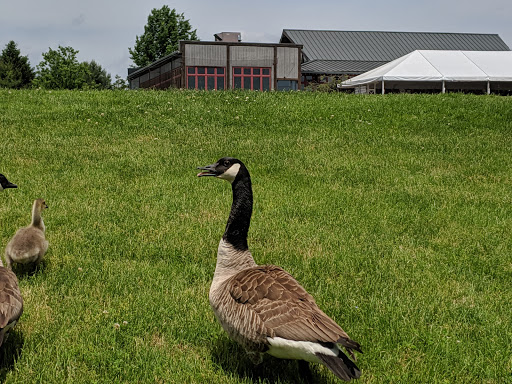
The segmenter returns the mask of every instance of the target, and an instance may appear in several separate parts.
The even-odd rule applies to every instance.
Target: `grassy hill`
[[[0,381],[12,383],[300,383],[296,362],[269,358],[255,368],[237,345],[230,341],[218,325],[208,304],[208,289],[215,267],[217,244],[223,232],[232,199],[229,183],[196,177],[196,166],[207,165],[228,154],[242,159],[251,172],[256,203],[248,243],[257,262],[277,264],[290,271],[315,297],[320,307],[364,347],[357,363],[363,371],[360,383],[501,383],[512,380],[512,241],[512,98],[453,94],[364,96],[303,93],[175,92],[62,92],[0,90],[1,171],[20,188],[0,193],[0,253],[18,227],[29,224],[32,200],[44,196],[49,207],[44,216],[50,246],[44,265],[35,272],[16,267],[26,311],[0,351]],[[313,366],[313,375],[318,383],[334,383],[334,376],[323,367]]]

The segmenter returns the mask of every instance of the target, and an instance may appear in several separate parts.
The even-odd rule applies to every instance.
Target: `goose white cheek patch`
[[[230,182],[231,183],[234,181],[238,173],[240,168],[240,164],[236,163],[237,164],[232,165],[229,169],[222,174],[217,177],[223,179],[224,179]]]

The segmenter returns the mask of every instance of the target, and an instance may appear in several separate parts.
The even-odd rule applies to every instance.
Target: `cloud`
[[[85,19],[86,19],[85,15],[82,13],[80,13],[80,15],[72,20],[72,25],[75,27],[77,27],[85,23]]]
[[[222,0],[218,3],[207,0],[193,0],[185,2],[168,2],[170,7],[185,15],[202,40],[212,41],[214,33],[225,31],[238,31],[242,33],[242,40],[246,42],[278,42],[283,29],[388,30],[400,31],[497,33],[512,48],[512,24],[509,19],[512,9],[512,1],[508,0],[466,0],[461,7],[461,1],[433,0],[426,2],[416,2],[408,0],[367,0],[360,2],[332,0],[317,0],[314,6],[323,11],[311,12],[311,0],[260,0],[258,6],[247,8],[246,3],[235,0]],[[133,63],[129,60],[128,47],[133,47],[136,35],[141,36],[152,8],[161,8],[163,4],[161,0],[136,1],[132,0],[27,0],[15,2],[2,1],[0,16],[0,49],[13,39],[23,55],[28,55],[32,66],[37,65],[48,48],[56,49],[58,45],[70,46],[79,51],[78,59],[82,61],[95,60],[114,77],[117,73],[125,78],[128,67]]]

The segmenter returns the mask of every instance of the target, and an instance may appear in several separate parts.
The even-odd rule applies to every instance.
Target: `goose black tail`
[[[316,355],[336,376],[343,380],[348,381],[352,379],[356,379],[360,377],[361,373],[358,367],[340,350],[338,356],[331,356],[318,353]]]

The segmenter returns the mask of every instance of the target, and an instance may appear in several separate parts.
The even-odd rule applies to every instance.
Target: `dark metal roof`
[[[128,80],[130,80],[140,76],[146,72],[148,72],[153,69],[157,68],[180,56],[182,52],[176,51],[169,54],[144,67],[139,68],[135,68],[135,69],[130,71],[131,68],[128,69]]]
[[[327,74],[327,73],[335,75],[342,74],[360,74],[378,67],[388,62],[380,61],[358,61],[336,60],[312,60],[301,65],[301,70],[302,74]]]
[[[284,29],[281,38],[281,43],[289,43],[302,44],[305,61],[318,60],[374,61],[388,62],[405,55],[415,50],[455,50],[478,51],[509,51],[510,49],[497,34],[445,33],[411,32],[340,31],[318,30],[306,30]]]

